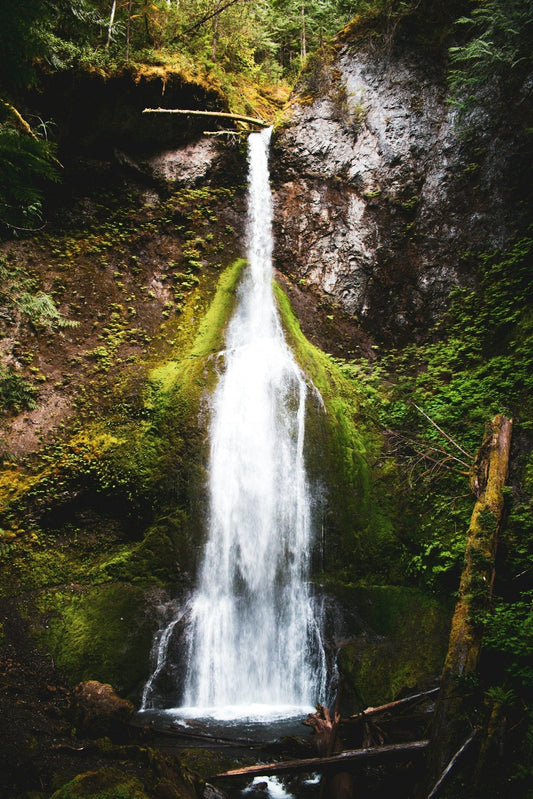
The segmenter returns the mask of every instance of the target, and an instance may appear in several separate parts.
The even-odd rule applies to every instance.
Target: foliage
[[[411,47],[415,46],[431,51],[434,57],[438,56],[449,37],[454,23],[458,16],[467,12],[470,6],[469,0],[450,0],[446,3],[435,2],[435,0],[357,0],[353,2],[346,0],[340,6],[341,10],[351,11],[351,19],[340,35],[343,40],[351,41],[355,39],[368,38],[378,41],[386,48],[392,47],[396,40],[401,39],[408,41]]]
[[[530,266],[533,255],[533,238],[519,237],[506,252],[475,256],[469,253],[464,256],[477,276],[477,290],[457,289],[453,294],[449,311],[426,344],[409,344],[404,350],[389,352],[377,366],[364,361],[354,361],[341,366],[345,375],[355,381],[365,396],[363,406],[387,436],[389,457],[400,467],[409,495],[409,509],[399,532],[404,545],[404,566],[409,574],[435,590],[452,591],[457,587],[464,551],[464,537],[474,502],[468,487],[468,474],[475,453],[481,444],[485,421],[500,412],[514,417],[516,429],[526,436],[531,434],[533,382],[533,329],[530,310],[531,300]],[[514,545],[509,544],[509,554],[516,572],[529,568],[533,543],[528,515],[531,509],[516,497],[509,521],[517,535],[511,533]]]
[[[17,298],[16,303],[20,312],[28,317],[34,326],[39,326],[50,329],[57,328],[70,328],[78,326],[79,322],[65,318],[58,310],[53,299],[47,294],[41,291],[34,294],[24,292]]]
[[[457,21],[457,27],[466,30],[466,36],[463,43],[450,48],[450,85],[456,100],[463,110],[479,102],[490,86],[490,106],[495,86],[499,84],[503,91],[502,98],[516,98],[516,93],[509,90],[530,73],[533,64],[533,5],[531,0],[482,0],[473,7],[469,16],[461,16]]]
[[[55,148],[45,137],[45,128],[41,125],[33,131],[24,121],[12,106],[3,102],[0,97],[0,227],[32,229],[42,222],[42,198],[44,184],[48,181],[58,181],[58,164],[54,156]]]
[[[37,280],[29,274],[27,270],[14,263],[10,262],[6,257],[0,256],[0,309],[5,320],[13,317],[13,313],[21,315],[23,319],[35,328],[50,330],[76,327],[79,322],[67,318],[60,312],[51,296],[41,290],[37,290]]]
[[[103,0],[47,0],[38,11],[28,2],[17,4],[7,0],[6,29],[11,36],[4,54],[6,76],[12,64],[28,64],[37,57],[51,69],[65,69],[81,64],[110,68],[125,60],[146,61],[160,53],[190,55],[199,64],[220,64],[229,73],[243,72],[258,77],[261,73],[274,79],[283,71],[295,74],[311,50],[335,33],[352,11],[349,5],[338,0],[264,0],[260,4],[246,0],[187,0],[181,3],[159,0],[110,3]],[[23,82],[30,82],[33,72],[27,69]]]
[[[531,690],[533,685],[533,591],[526,591],[521,594],[519,599],[511,603],[500,598],[486,616],[484,620],[484,643],[486,647],[507,654],[510,658],[510,677],[526,686]]]
[[[0,85],[4,91],[12,91],[23,88],[34,80],[34,73],[33,60],[41,51],[41,44],[38,31],[40,24],[48,17],[48,4],[44,2],[37,3],[32,0],[4,0],[0,5]]]
[[[31,382],[21,375],[13,368],[9,368],[3,367],[0,363],[0,414],[13,411],[18,412],[22,410],[30,410],[36,407],[36,399],[38,394],[38,390]]]

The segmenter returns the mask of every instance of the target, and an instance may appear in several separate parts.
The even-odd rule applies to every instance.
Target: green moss
[[[215,752],[204,749],[183,749],[179,755],[179,760],[184,771],[193,777],[204,781],[225,770],[231,768],[234,763],[227,755],[221,752]]]
[[[114,768],[103,768],[95,771],[91,771],[78,775],[71,781],[52,794],[52,799],[149,799],[142,785],[138,779]]]
[[[394,474],[389,470],[376,467],[383,444],[380,434],[365,419],[362,404],[363,397],[354,381],[347,379],[336,362],[326,354],[311,344],[304,336],[282,289],[276,285],[275,292],[287,338],[301,367],[319,393],[321,400],[311,394],[307,425],[307,453],[308,469],[312,480],[326,487],[327,498],[325,566],[329,572],[341,570],[352,576],[380,575],[390,580],[398,560],[399,543],[395,537],[393,512],[390,507],[389,493],[393,484]]]
[[[212,355],[222,348],[225,327],[235,303],[236,287],[245,262],[237,261],[220,275],[216,287],[212,283],[191,294],[178,321],[166,323],[174,341],[173,356],[130,385],[126,382],[117,388],[117,398],[137,392],[135,403],[113,403],[98,420],[80,421],[80,429],[41,454],[41,461],[30,470],[9,466],[0,474],[0,493],[5,510],[0,556],[7,567],[1,590],[4,596],[32,592],[33,598],[26,600],[26,615],[41,646],[51,652],[55,663],[72,682],[90,679],[111,683],[117,690],[130,693],[144,680],[153,632],[144,616],[145,590],[156,583],[174,583],[181,572],[192,569],[200,533],[205,477],[202,462],[205,436],[199,416],[202,399],[216,377]]]
[[[109,557],[94,566],[90,572],[91,580],[99,582],[109,580],[118,580],[146,584],[148,577],[151,583],[156,580],[166,583],[174,581],[181,570],[190,567],[190,541],[187,535],[187,514],[181,509],[171,509],[168,515],[150,527],[141,541],[123,545]]]
[[[90,679],[111,684],[118,692],[129,693],[144,679],[151,644],[152,632],[144,616],[145,594],[141,588],[123,583],[117,583],[86,588],[74,585],[58,589],[50,589],[39,594],[27,604],[26,613],[38,641],[51,653],[58,668],[74,683]]]
[[[235,304],[237,286],[245,264],[245,260],[239,259],[220,275],[215,294],[204,316],[198,325],[197,316],[192,309],[180,319],[176,357],[151,371],[150,380],[165,396],[181,383],[200,379],[205,367],[203,360],[216,353],[222,347],[225,328]]]
[[[175,356],[152,370],[147,381],[141,384],[141,404],[136,409],[117,401],[104,413],[103,419],[86,421],[82,430],[42,453],[39,465],[32,475],[10,465],[0,475],[0,506],[4,508],[3,527],[18,535],[21,531],[14,521],[25,515],[38,516],[57,505],[57,498],[89,491],[122,499],[133,517],[162,504],[161,495],[179,493],[180,483],[191,483],[190,464],[200,459],[198,412],[203,392],[215,375],[208,358],[221,347],[224,328],[235,301],[235,289],[244,263],[241,259],[223,272],[213,297],[204,285],[201,307],[195,292],[189,299],[180,324],[175,323]],[[132,391],[126,382],[123,391]],[[121,390],[120,385],[116,390],[118,400]]]
[[[406,692],[425,687],[439,676],[444,662],[449,621],[449,610],[441,605],[433,598],[418,590],[396,586],[374,586],[366,588],[345,588],[338,592],[344,601],[354,608],[379,637],[370,641],[367,636],[354,640],[342,648],[339,657],[339,668],[346,682],[347,689],[360,707],[379,705],[397,698]]]

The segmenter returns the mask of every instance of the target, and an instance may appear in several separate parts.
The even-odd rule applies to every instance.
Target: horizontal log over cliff
[[[196,116],[216,118],[226,119],[230,119],[235,121],[244,122],[255,126],[264,128],[269,127],[271,123],[265,121],[257,118],[226,112],[218,112],[195,110],[180,109],[152,108],[144,108],[142,114],[154,114],[158,113],[165,114],[178,114],[189,116]]]

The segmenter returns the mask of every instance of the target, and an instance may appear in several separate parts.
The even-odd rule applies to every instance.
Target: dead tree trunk
[[[482,643],[482,624],[479,617],[487,608],[491,598],[494,578],[497,542],[504,506],[504,487],[507,479],[512,425],[512,421],[498,414],[490,424],[471,471],[471,486],[476,496],[476,500],[467,534],[465,558],[457,602],[452,622],[448,650],[441,678],[440,691],[430,737],[431,742],[428,760],[428,784],[431,788],[471,729],[469,700],[465,677],[477,673]]]
[[[315,730],[315,745],[319,754],[323,758],[329,758],[342,752],[343,745],[338,735],[338,727],[340,719],[340,715],[336,707],[333,716],[333,720],[327,707],[318,704],[316,714],[310,714],[304,723]],[[321,796],[331,799],[353,799],[354,795],[353,777],[349,772],[340,768],[339,770],[323,775],[321,787]]]

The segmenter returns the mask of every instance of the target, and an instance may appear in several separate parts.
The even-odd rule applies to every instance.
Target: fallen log
[[[370,717],[395,710],[401,709],[422,700],[435,696],[439,693],[440,687],[435,688],[424,692],[419,693],[375,707],[369,707],[357,714],[341,719],[342,724],[349,723],[357,723],[365,720]]]
[[[354,750],[345,751],[335,755],[324,757],[317,757],[262,764],[232,770],[217,774],[216,778],[227,778],[244,776],[261,775],[267,776],[279,774],[299,773],[309,771],[321,771],[336,768],[364,764],[379,764],[409,759],[423,753],[428,746],[429,740],[422,740],[402,744],[398,744]]]
[[[144,108],[142,114],[155,114],[157,113],[207,117],[226,119],[231,119],[235,121],[243,122],[263,128],[269,127],[271,123],[260,119],[243,115],[226,112],[220,112],[196,110],[178,109],[168,109],[160,108]]]

